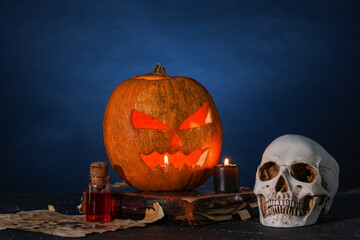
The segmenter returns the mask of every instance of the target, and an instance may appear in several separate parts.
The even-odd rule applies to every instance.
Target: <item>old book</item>
[[[210,223],[216,221],[223,221],[232,219],[238,217],[242,219],[247,219],[251,217],[248,211],[250,207],[257,207],[256,197],[250,188],[242,187],[238,193],[227,193],[215,194],[212,187],[199,187],[192,191],[180,192],[142,192],[130,187],[120,188],[112,188],[111,199],[111,210],[112,218],[129,219],[137,220],[144,218],[145,209],[153,207],[153,203],[158,202],[164,210],[166,221],[180,221],[190,225],[198,225]],[[86,210],[85,193],[82,203],[83,214]]]

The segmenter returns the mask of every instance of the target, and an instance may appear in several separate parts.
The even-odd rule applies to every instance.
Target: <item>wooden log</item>
[[[212,187],[199,187],[192,191],[180,192],[142,192],[130,187],[124,188],[112,188],[111,212],[112,218],[129,219],[138,220],[144,218],[146,209],[152,207],[154,202],[159,202],[164,211],[166,220],[171,221],[180,221],[190,225],[200,225],[210,223],[216,221],[221,221],[233,219],[237,215],[244,219],[251,218],[247,210],[251,207],[256,206],[256,197],[250,188],[242,187],[238,193],[227,193],[215,194]],[[82,205],[83,213],[86,214],[86,194],[84,194]]]

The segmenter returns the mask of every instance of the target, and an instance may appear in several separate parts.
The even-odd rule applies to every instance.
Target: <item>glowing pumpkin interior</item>
[[[166,167],[172,165],[178,168],[182,167],[184,165],[191,167],[198,166],[202,167],[206,159],[208,152],[208,147],[196,150],[187,155],[186,155],[180,150],[172,154],[168,153],[163,153],[161,154],[155,151],[149,154],[144,154],[140,153],[140,157],[149,168],[153,168],[158,166],[162,167]],[[183,145],[175,131],[158,120],[153,117],[147,115],[143,113],[139,112],[135,109],[131,109],[131,119],[132,125],[134,129],[153,129],[165,131],[172,131],[174,132],[170,146],[171,148]],[[201,127],[212,122],[213,121],[210,108],[208,104],[206,103],[198,110],[182,122],[178,129],[178,130],[182,131],[186,131],[188,129]]]

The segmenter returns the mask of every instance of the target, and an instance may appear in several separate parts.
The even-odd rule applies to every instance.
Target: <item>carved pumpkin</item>
[[[193,79],[186,77],[172,77],[167,75],[163,67],[158,64],[152,73],[145,75],[139,75],[125,81],[118,85],[111,95],[106,107],[103,124],[104,143],[111,164],[118,176],[130,185],[140,190],[151,191],[175,191],[192,189],[202,184],[211,176],[213,166],[217,164],[220,156],[222,141],[222,130],[220,118],[214,103],[210,95],[202,85]]]

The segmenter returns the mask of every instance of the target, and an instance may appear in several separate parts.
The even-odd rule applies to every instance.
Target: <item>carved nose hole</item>
[[[282,176],[280,176],[275,186],[275,191],[277,192],[281,191],[282,192],[287,192],[288,190],[288,186],[286,182],[284,177]]]
[[[171,147],[175,147],[181,145],[181,143],[176,133],[174,133],[174,136],[172,140],[170,145]]]

